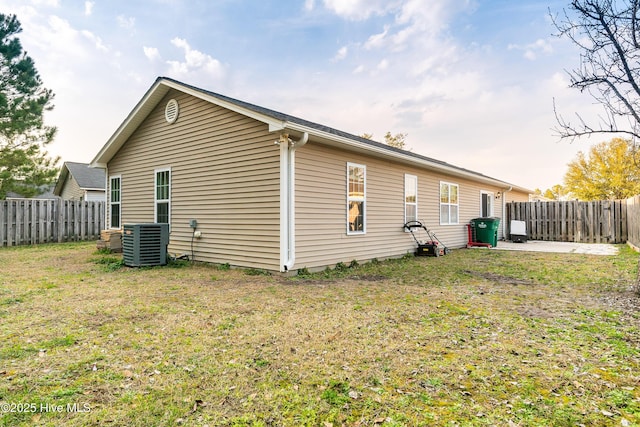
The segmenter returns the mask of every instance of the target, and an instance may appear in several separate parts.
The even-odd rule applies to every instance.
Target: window
[[[492,217],[494,214],[494,193],[482,191],[481,194],[481,206],[480,217]]]
[[[109,180],[110,183],[109,188],[110,194],[109,192],[110,221],[110,228],[121,228],[121,176],[112,176]]]
[[[459,218],[458,219],[459,203],[458,198],[459,190],[458,185],[444,182],[440,182],[440,224],[446,225],[447,224],[458,224]]]
[[[405,174],[405,223],[412,221],[417,221],[418,216],[417,209],[417,177],[409,174]]]
[[[366,166],[348,163],[347,181],[347,234],[361,234],[365,233],[366,183]]]
[[[170,203],[171,181],[171,173],[170,169],[155,170],[155,223],[170,223]]]

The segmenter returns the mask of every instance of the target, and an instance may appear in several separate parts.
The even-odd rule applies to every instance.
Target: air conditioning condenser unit
[[[150,266],[166,265],[167,261],[167,248],[169,241],[169,224],[163,223],[142,223],[140,224],[124,224],[122,240],[123,260],[125,265],[133,267]]]

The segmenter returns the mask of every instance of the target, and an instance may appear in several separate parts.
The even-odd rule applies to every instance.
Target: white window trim
[[[118,229],[122,228],[122,174],[114,175],[109,176],[108,198],[109,206],[109,229]],[[118,179],[120,184],[120,188],[119,201],[115,203],[111,201],[112,180]],[[112,222],[112,205],[117,204],[119,207],[120,214],[119,217],[120,223],[118,227],[114,227],[111,222]]]
[[[171,224],[171,206],[172,184],[172,172],[170,167],[168,168],[160,168],[154,170],[154,222],[157,223],[158,221],[157,214],[157,210],[158,202],[168,202],[168,223]],[[157,192],[158,186],[157,178],[159,172],[169,172],[169,197],[167,200],[163,199],[159,200]]]
[[[481,190],[480,195],[480,211],[479,213],[481,217],[483,216],[482,209],[482,201],[483,195],[487,195],[490,199],[491,200],[490,211],[486,216],[489,217],[493,217],[495,214],[495,196],[494,192]]]
[[[459,184],[449,182],[445,181],[440,181],[439,188],[439,205],[440,225],[458,225],[460,220],[460,188]],[[443,183],[449,186],[449,187],[453,186],[457,187],[457,193],[458,203],[442,203],[441,199],[442,197],[441,191]],[[449,222],[443,222],[441,213],[441,209],[443,204],[449,206],[449,208],[453,206],[457,206],[457,211],[458,213],[456,222],[451,222],[451,213],[450,208],[449,211]],[[449,201],[451,192],[449,190]]]
[[[415,219],[419,218],[418,211],[418,176],[410,174],[405,174],[404,177],[404,223],[406,224],[408,220],[407,217],[407,205],[415,205]],[[407,202],[407,179],[412,177],[415,181],[415,186],[414,190],[415,192],[415,198],[416,196],[415,202]],[[406,233],[410,230],[405,229]]]
[[[348,162],[347,161],[346,178],[346,225],[347,235],[361,235],[366,234],[367,203],[366,202],[367,184],[367,180],[366,165]],[[351,167],[358,168],[362,168],[364,173],[364,193],[362,197],[350,197],[349,192],[349,172]],[[362,201],[364,208],[363,223],[363,227],[362,231],[351,231],[349,225],[350,225],[349,218],[349,205],[351,201]]]

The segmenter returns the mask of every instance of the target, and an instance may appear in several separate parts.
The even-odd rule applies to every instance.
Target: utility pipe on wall
[[[300,140],[296,141],[291,140],[288,134],[281,134],[279,141],[275,142],[280,146],[280,164],[281,196],[280,200],[281,222],[281,256],[282,266],[281,270],[285,272],[290,270],[293,266],[295,262],[295,150],[305,145],[308,141],[309,136],[307,132],[304,132]]]
[[[513,188],[511,185],[509,188],[502,191],[502,209],[503,225],[502,223],[503,231],[503,239],[508,241],[507,237],[506,232],[507,229],[506,224],[508,218],[506,218],[506,193],[511,192]]]

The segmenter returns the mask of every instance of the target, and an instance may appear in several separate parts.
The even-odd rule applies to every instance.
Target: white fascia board
[[[90,163],[91,167],[105,168],[110,159],[114,156],[129,137],[168,92],[171,89],[187,94],[267,124],[270,132],[276,132],[284,129],[285,125],[282,121],[241,106],[234,103],[217,97],[188,86],[161,77],[146,93]]]
[[[517,189],[524,192],[532,193],[531,190],[522,187],[514,186],[503,181],[479,175],[450,166],[437,163],[396,152],[379,147],[326,132],[321,131],[317,129],[294,123],[286,122],[283,127],[301,132],[307,132],[311,135],[315,135],[325,139],[329,139],[365,152],[377,154],[388,158],[392,158],[404,163],[409,163],[435,170],[443,172],[449,175],[466,178],[502,188],[510,188]]]
[[[106,168],[106,164],[117,152],[128,138],[148,115],[169,90],[161,88],[167,84],[162,80],[158,80],[145,94],[102,148],[90,163],[90,167]]]
[[[147,92],[90,163],[90,167],[97,167],[106,168],[106,164],[117,152],[128,138],[156,106],[171,88],[222,107],[267,124],[271,132],[284,129],[283,122],[270,117],[239,106],[231,102],[212,96],[184,85],[165,79],[159,79]]]
[[[269,131],[270,133],[284,130],[285,128],[285,124],[282,122],[272,122],[274,123],[269,123]]]

